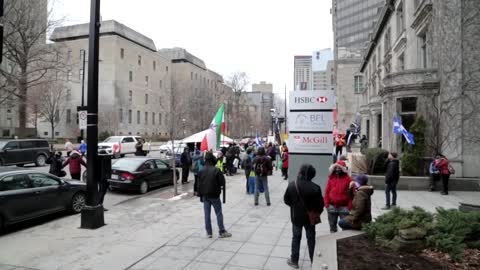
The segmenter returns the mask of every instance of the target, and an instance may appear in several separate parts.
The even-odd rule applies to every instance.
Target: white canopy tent
[[[181,140],[184,143],[201,143],[202,141],[210,130],[208,129],[192,135]],[[221,138],[221,144],[226,144],[235,142],[234,141],[234,140],[224,135],[222,135]]]

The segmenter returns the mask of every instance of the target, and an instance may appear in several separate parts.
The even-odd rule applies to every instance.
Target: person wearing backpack
[[[256,175],[255,184],[255,188],[254,203],[256,207],[258,205],[259,193],[260,193],[259,189],[259,185],[262,184],[264,188],[266,203],[267,201],[267,207],[271,205],[270,201],[268,185],[268,176],[271,175],[273,169],[272,164],[270,157],[266,155],[265,148],[259,147],[257,151],[257,156],[253,160],[253,167]]]
[[[195,150],[195,154],[193,157],[193,162],[191,168],[194,175],[194,196],[198,195],[197,194],[198,188],[198,175],[199,171],[203,168],[204,164],[204,159],[203,161],[204,154],[197,149]]]
[[[435,162],[440,159],[440,156],[437,154],[432,161],[429,166],[430,182],[430,191],[435,191],[435,186],[436,182],[440,180],[440,173],[439,169],[435,166]]]
[[[397,158],[397,153],[393,152],[389,152],[388,159],[386,163],[385,186],[386,198],[386,205],[381,210],[389,210],[391,206],[396,208],[397,194],[397,186],[399,179],[400,175],[399,168],[399,161]],[[392,193],[392,202],[390,199],[390,193]]]
[[[245,172],[246,180],[246,193],[249,194],[249,178],[252,171],[252,167],[253,153],[252,148],[248,148],[246,154],[247,154],[244,160],[244,164],[243,164]]]
[[[320,215],[323,211],[324,203],[320,186],[312,182],[312,180],[316,174],[315,168],[309,164],[304,164],[301,167],[296,181],[290,182],[284,194],[284,201],[290,208],[290,212],[292,227],[292,234],[291,255],[287,262],[287,264],[294,268],[298,269],[299,267],[298,263],[300,256],[300,247],[302,236],[302,229],[305,228],[310,259],[313,264],[313,259],[315,244],[315,225],[320,222]]]

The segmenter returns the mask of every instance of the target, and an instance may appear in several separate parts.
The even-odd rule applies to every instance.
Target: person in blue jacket
[[[84,140],[81,140],[81,143],[78,149],[78,150],[80,153],[82,157],[84,157],[86,153],[87,149],[87,145]]]

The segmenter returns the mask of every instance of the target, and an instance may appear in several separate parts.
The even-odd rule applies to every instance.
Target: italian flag
[[[216,150],[220,147],[221,134],[225,132],[224,109],[223,103],[217,112],[210,125],[202,141],[200,149],[202,151]]]

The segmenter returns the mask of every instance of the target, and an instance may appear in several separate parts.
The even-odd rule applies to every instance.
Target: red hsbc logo
[[[326,103],[328,101],[327,97],[323,96],[319,97],[315,100],[319,103]]]

